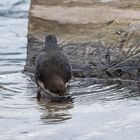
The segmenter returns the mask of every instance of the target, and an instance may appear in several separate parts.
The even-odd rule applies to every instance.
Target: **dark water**
[[[70,84],[70,94],[72,94],[74,98],[73,103],[52,103],[40,101],[40,102],[36,100],[36,87],[29,77],[20,72],[23,70],[26,58],[26,49],[27,41],[26,37],[27,33],[27,29],[29,1],[27,0],[4,0],[0,2],[0,140],[71,140],[125,140],[123,139],[132,140],[139,140],[140,138],[140,88],[137,83],[130,82],[118,83],[120,82],[102,81],[91,79],[80,79],[76,81],[72,81]]]

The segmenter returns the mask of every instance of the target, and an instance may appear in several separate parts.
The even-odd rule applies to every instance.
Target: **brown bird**
[[[66,94],[67,92],[67,88],[66,83],[69,82],[72,77],[72,73],[71,66],[68,59],[63,53],[62,49],[59,47],[58,46],[56,37],[53,35],[47,35],[45,39],[45,45],[42,49],[40,53],[38,55],[36,59],[35,70],[35,79],[37,84],[43,91],[52,94],[50,95],[62,96]]]

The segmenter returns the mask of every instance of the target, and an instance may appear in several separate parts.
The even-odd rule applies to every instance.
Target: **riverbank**
[[[34,63],[37,53],[41,48],[46,34],[55,34],[57,37],[60,45],[69,58],[71,62],[73,68],[73,72],[75,77],[84,77],[111,78],[117,78],[129,80],[140,80],[140,47],[139,43],[140,33],[140,11],[139,13],[140,2],[136,0],[132,2],[130,0],[124,1],[126,0],[118,1],[120,0],[108,1],[93,1],[89,0],[85,2],[86,1],[75,0],[64,0],[55,2],[53,1],[46,1],[42,0],[38,1],[32,0],[30,11],[29,22],[28,40],[27,63],[24,69],[29,72],[34,72]]]

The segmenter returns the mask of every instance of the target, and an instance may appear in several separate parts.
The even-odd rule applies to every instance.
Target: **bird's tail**
[[[64,82],[62,78],[58,76],[54,75],[49,79],[48,83],[47,88],[50,92],[55,93],[59,95],[63,95],[66,94],[67,90]]]

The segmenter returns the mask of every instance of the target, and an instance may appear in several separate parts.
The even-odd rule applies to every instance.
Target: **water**
[[[140,140],[140,114],[139,110],[140,106],[140,89],[139,85],[132,82],[127,82],[121,83],[114,81],[115,82],[107,81],[109,82],[92,79],[79,79],[76,81],[71,81],[70,86],[70,94],[72,94],[74,98],[73,102],[69,103],[53,103],[42,101],[36,101],[36,92],[37,88],[27,75],[22,74],[26,59],[27,33],[27,29],[29,1],[27,0],[5,0],[0,2],[0,72],[0,140],[45,140],[43,139],[52,140],[121,140],[125,139],[130,140]]]

